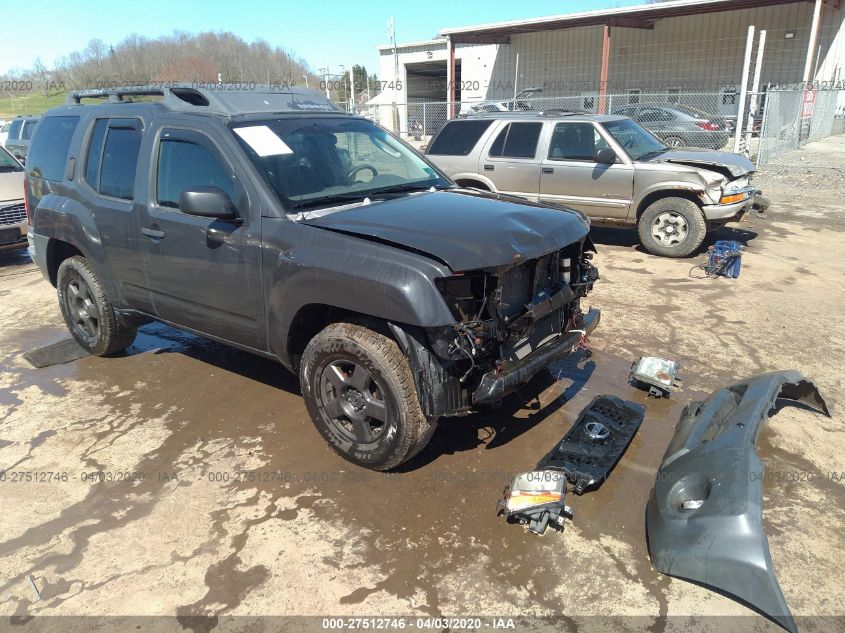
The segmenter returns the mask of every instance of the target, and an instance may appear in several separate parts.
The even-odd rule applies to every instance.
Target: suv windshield
[[[668,147],[640,125],[629,119],[604,122],[604,127],[610,134],[626,151],[632,160],[637,160],[666,151]]]
[[[1,145],[0,147],[0,173],[4,173],[22,171],[23,169],[19,162],[12,157]]]
[[[439,188],[450,186],[449,181],[409,148],[372,122],[354,118],[321,118],[250,121],[234,126],[232,130],[254,164],[288,210],[296,210],[362,200],[367,197],[390,196],[434,187]]]

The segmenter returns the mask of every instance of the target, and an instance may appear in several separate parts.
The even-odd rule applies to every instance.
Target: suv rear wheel
[[[671,257],[684,257],[695,251],[701,244],[706,234],[706,224],[702,211],[694,201],[678,197],[667,197],[655,201],[645,209],[638,221],[638,231],[641,243],[649,253]]]
[[[77,342],[92,355],[107,356],[123,351],[132,344],[136,335],[136,329],[121,322],[105,292],[93,268],[84,257],[74,256],[64,260],[60,265],[57,274],[57,293],[62,314],[69,331]]]
[[[426,418],[420,407],[412,374],[406,358],[393,340],[364,326],[348,323],[337,323],[328,326],[310,341],[303,354],[300,370],[301,391],[312,421],[331,447],[347,460],[367,468],[384,471],[395,467],[416,455],[428,442],[437,422]]]

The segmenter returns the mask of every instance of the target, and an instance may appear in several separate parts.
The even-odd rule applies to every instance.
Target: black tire
[[[93,268],[83,256],[74,256],[64,260],[60,265],[57,274],[57,290],[59,303],[64,320],[70,332],[78,344],[94,356],[108,356],[121,352],[131,345],[136,335],[136,328],[121,321],[106,294]]]
[[[437,421],[426,418],[420,407],[412,374],[406,358],[393,340],[364,326],[348,323],[336,323],[326,327],[309,342],[303,354],[300,369],[300,379],[302,394],[312,421],[333,450],[352,463],[374,470],[385,471],[395,467],[412,458],[429,442]]]
[[[645,209],[638,222],[638,231],[641,243],[649,253],[669,257],[684,257],[694,252],[702,243],[707,231],[705,219],[701,210],[695,202],[681,197],[667,197],[655,201]]]

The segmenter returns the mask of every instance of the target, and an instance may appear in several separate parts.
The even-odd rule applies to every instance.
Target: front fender
[[[269,277],[268,324],[268,338],[272,352],[287,365],[291,364],[288,343],[291,326],[300,310],[311,305],[323,305],[394,322],[423,327],[436,327],[453,323],[454,319],[434,283],[434,279],[452,274],[446,266],[424,256],[386,245],[324,229],[281,220],[276,222],[265,217],[265,227],[284,238],[284,242],[275,247],[276,239],[265,240],[264,264]]]
[[[636,220],[637,213],[644,200],[656,193],[663,193],[667,196],[671,196],[676,192],[685,192],[694,194],[697,198],[701,199],[706,190],[704,183],[697,183],[679,180],[665,181],[656,182],[645,187],[638,191],[631,204],[628,219],[632,221]]]

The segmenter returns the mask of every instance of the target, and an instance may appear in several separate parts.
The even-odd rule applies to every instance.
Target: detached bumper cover
[[[477,404],[494,403],[500,401],[506,395],[529,381],[548,365],[569,355],[577,348],[582,336],[581,330],[588,335],[593,331],[600,321],[600,310],[592,309],[582,317],[582,321],[579,325],[579,331],[567,333],[555,340],[544,345],[529,355],[499,372],[492,371],[483,375],[479,385],[473,395],[473,402]]]
[[[650,555],[653,563],[660,572],[712,586],[738,598],[790,631],[796,631],[795,624],[775,576],[767,539],[762,526],[762,487],[764,466],[756,453],[755,444],[760,428],[779,398],[803,403],[829,416],[827,406],[813,383],[794,370],[764,374],[716,391],[705,401],[691,403],[682,414],[666,453],[647,506],[646,523]]]

